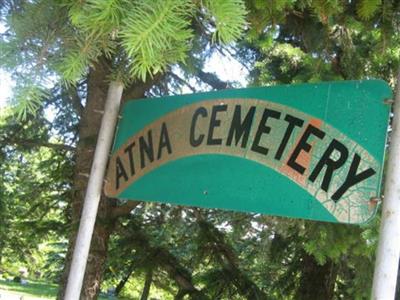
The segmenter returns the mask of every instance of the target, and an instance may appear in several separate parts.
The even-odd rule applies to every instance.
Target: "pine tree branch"
[[[222,45],[217,45],[216,49],[217,49],[218,53],[219,52],[224,56],[226,56],[226,53],[232,58],[232,59],[236,59],[236,58],[238,55],[232,52],[229,48]],[[238,61],[249,73],[252,71],[247,65],[242,62]],[[227,52],[225,53],[223,52]]]
[[[213,89],[218,90],[226,89],[230,87],[230,84],[219,79],[217,75],[213,73],[207,72],[202,71],[204,70],[199,70],[195,75],[201,80],[212,87]]]
[[[112,218],[117,218],[122,216],[129,215],[132,210],[138,205],[142,202],[136,201],[129,201],[124,204],[120,206],[116,206],[115,209],[114,207],[111,214]]]
[[[151,242],[151,238],[147,235],[145,231],[135,220],[133,220],[124,228],[128,231],[127,233],[131,242],[133,247],[147,254],[149,261],[150,259],[153,267],[154,268],[158,266],[166,271],[170,278],[175,281],[183,295],[189,295],[190,299],[207,300],[208,298],[203,292],[195,287],[192,281],[191,272],[179,263],[178,259],[170,252],[166,248],[159,246],[152,246],[158,243]]]
[[[209,245],[218,259],[226,276],[237,289],[240,294],[248,299],[268,299],[267,295],[251,280],[239,266],[237,256],[231,245],[229,245],[224,236],[213,224],[205,220],[202,216],[200,210],[194,208],[194,214],[200,229],[204,234],[208,241]]]
[[[67,97],[70,102],[78,115],[81,116],[83,112],[84,108],[84,107],[81,102],[81,100],[78,93],[78,89],[75,85],[67,90],[68,95]]]
[[[167,292],[171,294],[175,293],[175,292],[168,284],[168,283],[162,281],[156,277],[155,277],[153,281],[154,285],[159,288],[166,291]]]
[[[177,81],[182,84],[186,86],[194,93],[197,91],[192,85],[182,78],[176,74],[172,72],[168,72],[168,76],[169,75]]]

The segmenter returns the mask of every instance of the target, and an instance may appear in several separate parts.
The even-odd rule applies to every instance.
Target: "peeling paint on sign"
[[[141,115],[147,112],[131,110],[132,116],[124,115],[117,136],[115,151],[110,159],[105,190],[107,196],[166,202],[163,196],[163,186],[169,199],[176,193],[177,203],[181,204],[249,211],[346,223],[362,223],[367,221],[376,213],[376,206],[371,206],[369,200],[379,195],[385,134],[382,130],[387,124],[388,110],[383,103],[384,93],[391,93],[381,81],[354,82],[248,89],[248,98],[245,90],[236,90],[238,97],[227,97],[235,95],[235,90],[209,94],[205,93],[200,97],[194,95],[180,96],[178,106],[175,99],[157,100],[151,108],[157,110],[159,106],[172,106],[170,110],[149,122],[137,127],[136,132],[129,137],[122,126],[129,126],[126,117],[135,120],[135,113]],[[379,128],[364,128],[365,132],[357,135],[350,130],[348,134],[337,128],[330,118],[320,118],[328,115],[327,109],[335,109],[334,97],[346,98],[340,88],[348,91],[350,83],[358,96],[341,103],[349,107],[348,114],[357,110],[354,101],[367,99],[368,89],[358,87],[372,83],[379,85],[382,90],[372,101],[381,108],[384,124]],[[273,174],[267,185],[258,186],[242,179],[253,176],[251,169],[239,175],[240,170],[231,169],[222,157],[236,158],[229,164],[252,162],[263,168],[275,173],[283,190],[289,185],[296,185],[304,191],[287,195],[270,189],[275,183]],[[319,117],[313,114],[313,109],[298,109],[288,105],[299,97],[298,90],[303,88],[326,90],[325,105],[321,106]],[[160,181],[155,170],[171,166],[182,160],[188,166],[184,172],[170,171],[171,181]],[[375,130],[379,130],[380,158],[368,151],[368,143],[361,144],[364,135],[371,137]],[[160,192],[149,191],[147,199],[136,198],[147,194],[142,189],[136,196],[134,186],[146,177],[151,177],[154,172],[153,187]],[[308,194],[310,205],[305,204],[292,212],[282,201],[295,202],[299,194],[304,202]],[[218,180],[221,192],[207,193],[207,172],[211,184]],[[248,209],[235,202],[245,199],[246,189],[250,200]],[[182,195],[180,187],[185,189],[184,185],[193,186],[194,192]],[[193,177],[186,183],[173,183],[176,177]],[[132,106],[140,107],[140,103],[150,100],[132,101]],[[236,180],[236,190],[229,186],[229,180]],[[321,104],[313,100],[303,105]],[[204,187],[203,195],[198,195],[200,186]],[[201,158],[203,163],[194,162],[195,157]],[[279,96],[267,92],[275,89]],[[213,165],[206,164],[207,158],[213,161]],[[201,184],[196,180],[196,176],[201,177]],[[223,197],[228,197],[232,200],[227,202]],[[343,113],[343,106],[337,113]],[[118,134],[122,134],[124,138],[118,138]],[[280,202],[283,209],[279,211]]]

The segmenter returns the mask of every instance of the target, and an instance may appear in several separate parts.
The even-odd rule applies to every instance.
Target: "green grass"
[[[3,290],[11,292],[20,294],[26,296],[42,299],[55,299],[56,297],[58,288],[57,285],[36,281],[29,281],[27,285],[22,285],[19,283],[5,281],[1,280],[0,283],[0,290]]]
[[[45,282],[28,280],[28,285],[22,285],[19,283],[11,282],[3,280],[0,280],[0,294],[2,290],[5,291],[21,295],[21,296],[25,296],[29,298],[38,299],[56,299],[58,288],[56,284],[47,283]],[[110,298],[102,297],[97,298],[105,300]]]

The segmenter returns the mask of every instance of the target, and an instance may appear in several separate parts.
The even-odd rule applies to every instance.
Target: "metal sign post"
[[[397,79],[397,84],[394,105],[393,130],[391,135],[389,155],[384,194],[385,196],[383,203],[381,224],[374,277],[372,292],[372,299],[377,300],[385,300],[394,299],[395,295],[398,267],[400,251],[400,70]]]
[[[122,82],[111,82],[109,87],[103,116],[96,147],[83,207],[79,228],[68,278],[65,296],[64,300],[78,300],[80,296],[91,240],[95,223],[98,207],[101,196],[105,171],[108,159],[109,152],[112,144],[114,132],[118,115],[123,88]]]

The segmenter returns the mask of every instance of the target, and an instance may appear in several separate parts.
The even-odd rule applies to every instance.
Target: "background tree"
[[[40,247],[51,241],[61,242],[65,239],[66,219],[64,210],[68,203],[71,188],[72,160],[72,151],[74,147],[64,144],[69,138],[64,133],[70,133],[75,123],[72,114],[62,120],[58,119],[68,108],[56,107],[53,111],[56,119],[51,123],[41,114],[34,118],[30,117],[22,122],[16,120],[9,109],[2,111],[0,118],[0,141],[1,175],[0,185],[1,195],[0,200],[2,205],[1,238],[1,245],[0,252],[3,253],[2,265],[11,266],[17,262],[26,263],[32,272],[45,267],[46,263],[50,269],[54,265],[47,260],[48,256],[42,257],[43,251]],[[43,103],[43,107],[49,107],[55,104],[54,98]],[[51,274],[49,279],[53,281],[58,274]],[[41,257],[46,261],[40,261]]]
[[[71,199],[71,234],[65,274],[68,273],[71,254],[74,244],[76,230],[99,126],[107,88],[107,81],[111,79],[125,82],[124,98],[133,98],[144,97],[145,92],[163,77],[159,73],[167,70],[172,63],[184,62],[192,41],[200,31],[195,32],[193,22],[198,23],[197,29],[206,28],[211,31],[210,39],[225,42],[229,42],[239,37],[244,28],[246,12],[242,1],[207,1],[201,2],[180,0],[158,1],[90,1],[86,2],[72,1],[55,2],[46,0],[31,2],[6,2],[2,10],[9,28],[2,40],[2,56],[3,68],[12,73],[17,85],[17,111],[21,119],[26,119],[28,114],[37,111],[41,104],[40,100],[48,94],[47,86],[52,84],[54,79],[63,81],[80,118],[74,161],[73,192]],[[98,294],[109,237],[114,228],[117,217],[130,211],[135,206],[130,203],[118,208],[116,200],[101,202],[84,283],[83,298],[93,298]],[[84,93],[79,94],[78,83],[85,86]],[[19,55],[15,56],[15,51],[19,51]]]

